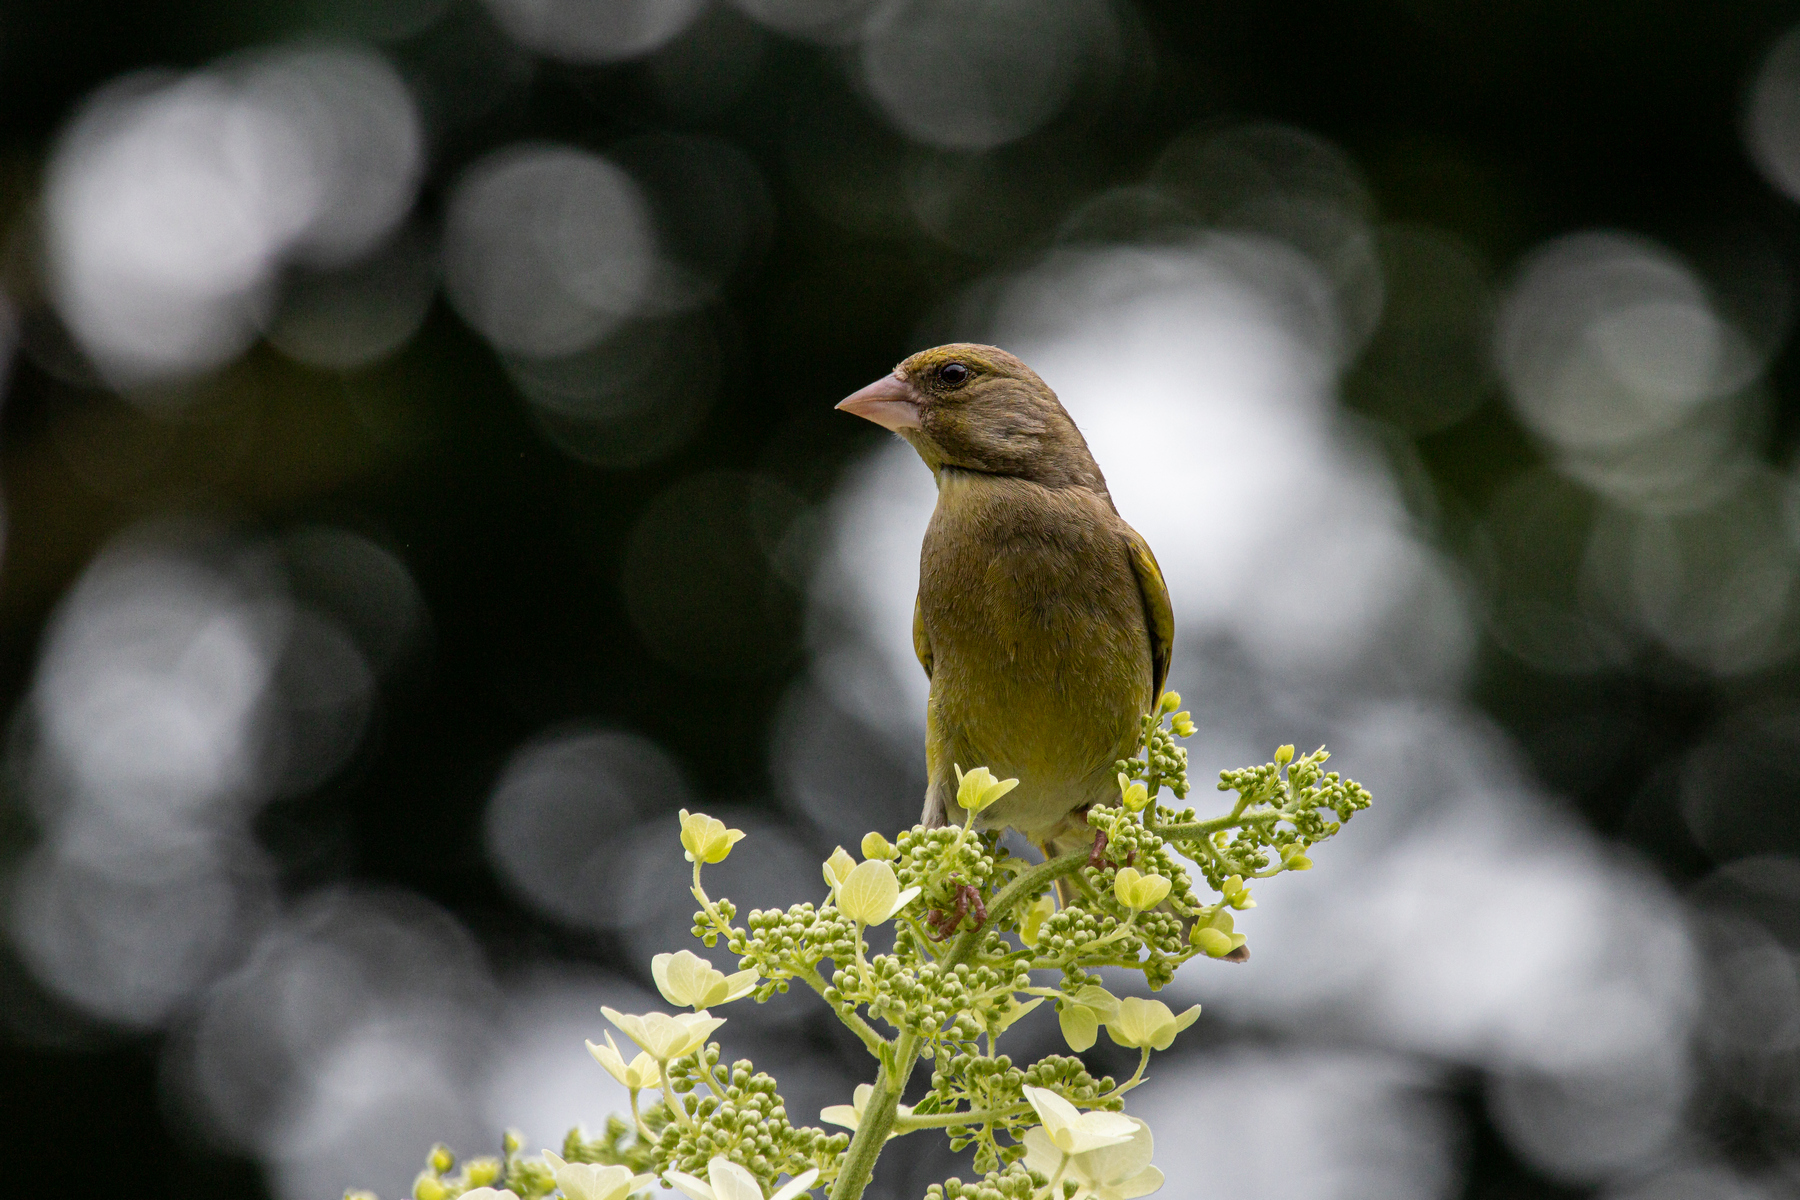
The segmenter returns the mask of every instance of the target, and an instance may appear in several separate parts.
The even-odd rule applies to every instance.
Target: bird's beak
[[[854,393],[838,403],[835,407],[862,417],[893,431],[920,427],[920,406],[917,394],[909,383],[896,374],[890,374]]]

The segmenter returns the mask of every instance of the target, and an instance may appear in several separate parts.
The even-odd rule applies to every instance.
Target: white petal
[[[763,1200],[763,1193],[760,1185],[752,1174],[745,1168],[721,1156],[715,1156],[709,1161],[708,1172],[716,1200]]]
[[[710,1185],[694,1176],[678,1171],[667,1171],[663,1177],[692,1200],[717,1200]]]
[[[1149,1127],[1143,1122],[1134,1118],[1127,1118],[1134,1127],[1128,1141],[1088,1151],[1079,1155],[1072,1166],[1083,1177],[1097,1185],[1110,1185],[1135,1177],[1149,1165],[1153,1156],[1153,1139]]]
[[[901,891],[889,911],[886,919],[890,919],[920,894],[922,890],[918,885]]]
[[[1054,1175],[1062,1163],[1064,1155],[1051,1139],[1042,1126],[1033,1126],[1024,1133],[1022,1141],[1026,1148],[1025,1163],[1028,1168],[1047,1176]]]
[[[774,1193],[769,1200],[791,1200],[805,1192],[812,1186],[819,1173],[818,1168],[812,1168],[796,1176]]]
[[[658,990],[670,1003],[685,1007],[687,1003],[672,993],[669,975],[669,968],[676,955],[672,953],[660,953],[653,956],[651,964],[653,981]]]
[[[1125,1182],[1114,1185],[1108,1189],[1110,1200],[1130,1200],[1150,1194],[1160,1189],[1164,1182],[1163,1173],[1152,1165]]]
[[[853,1130],[860,1124],[860,1113],[851,1105],[833,1105],[822,1109],[820,1115],[821,1121]]]
[[[1074,1126],[1080,1118],[1080,1114],[1071,1103],[1047,1089],[1025,1086],[1022,1091],[1054,1139],[1059,1143],[1063,1140],[1054,1136],[1059,1132]]]

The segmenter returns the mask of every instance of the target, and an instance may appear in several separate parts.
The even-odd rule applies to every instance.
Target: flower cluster
[[[1008,853],[995,833],[977,832],[974,817],[1018,784],[980,767],[958,772],[959,825],[865,836],[856,855],[840,846],[821,866],[822,895],[784,909],[752,910],[740,924],[733,903],[706,894],[702,868],[726,859],[743,834],[704,814],[680,813],[681,840],[692,867],[695,937],[737,956],[730,973],[688,950],[654,956],[650,975],[675,1014],[601,1012],[627,1043],[606,1032],[588,1051],[630,1094],[630,1114],[610,1119],[600,1139],[570,1132],[560,1152],[523,1158],[518,1135],[507,1135],[505,1159],[471,1159],[456,1176],[448,1150],[437,1148],[414,1188],[414,1200],[538,1200],[557,1190],[567,1200],[621,1200],[658,1178],[694,1200],[792,1200],[823,1184],[833,1200],[858,1200],[886,1142],[924,1130],[942,1130],[956,1149],[972,1148],[980,1180],[932,1185],[927,1200],[1133,1200],[1160,1187],[1149,1127],[1119,1111],[1150,1065],[1201,1013],[1198,1005],[1178,1013],[1157,998],[1109,992],[1095,972],[1104,966],[1137,971],[1153,992],[1193,957],[1243,960],[1249,948],[1232,915],[1254,907],[1251,883],[1311,866],[1311,851],[1370,801],[1360,785],[1323,770],[1324,750],[1298,757],[1285,745],[1267,765],[1222,773],[1219,787],[1238,796],[1228,812],[1208,818],[1155,803],[1165,789],[1180,801],[1188,794],[1186,738],[1195,728],[1172,692],[1144,722],[1139,757],[1118,763],[1119,801],[1088,810],[1095,846],[1034,863]],[[748,998],[764,1003],[797,982],[820,994],[875,1059],[874,1079],[819,1114],[821,1123],[853,1130],[853,1136],[793,1122],[774,1080],[743,1059],[722,1066],[720,1007]],[[1103,1029],[1115,1045],[1140,1052],[1135,1072],[1122,1082],[1092,1076],[1078,1057],[1057,1055],[1018,1065],[997,1046],[1010,1027],[1047,1002],[1074,1053],[1094,1047]],[[932,1062],[930,1086],[914,1106],[899,1102],[919,1061]],[[873,953],[867,932],[891,925],[892,949]]]

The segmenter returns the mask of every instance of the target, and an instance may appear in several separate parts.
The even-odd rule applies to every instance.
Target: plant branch
[[[969,960],[985,936],[987,929],[1021,899],[1032,897],[1056,879],[1075,872],[1086,863],[1090,852],[1086,849],[1079,849],[1037,865],[1019,876],[999,892],[988,906],[988,921],[980,927],[964,931],[940,965],[947,971]]]
[[[901,1133],[926,1128],[943,1128],[962,1125],[975,1126],[1002,1120],[1029,1111],[1029,1104],[1016,1104],[1002,1108],[986,1110],[972,1110],[951,1113],[898,1116],[893,1128]]]
[[[882,1048],[889,1043],[853,1009],[839,1010],[833,1005],[834,1011],[852,1032],[856,1034],[871,1054],[880,1057]],[[824,998],[828,985],[815,967],[808,967],[803,971],[795,971],[795,975]]]

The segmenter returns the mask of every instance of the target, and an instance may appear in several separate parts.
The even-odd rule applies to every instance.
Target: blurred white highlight
[[[888,118],[909,136],[929,144],[967,149],[987,149],[1021,138],[1048,123],[1068,101],[1085,74],[1115,66],[1122,50],[1116,19],[1103,0],[900,0],[876,9],[866,30],[861,56],[864,79]]]
[[[1455,1132],[1448,1109],[1433,1093],[1436,1082],[1429,1071],[1401,1059],[1296,1049],[1238,1051],[1167,1060],[1153,1079],[1132,1095],[1131,1112],[1150,1125],[1156,1136],[1156,1162],[1170,1182],[1166,1190],[1174,1197],[1228,1196],[1240,1200],[1444,1200],[1456,1194]]]
[[[1769,50],[1750,87],[1743,132],[1751,158],[1769,182],[1791,200],[1800,200],[1800,29],[1792,29],[1779,38]]]
[[[504,879],[532,905],[562,921],[590,929],[616,926],[622,873],[631,869],[617,851],[620,834],[647,813],[673,812],[690,801],[687,783],[674,763],[653,743],[630,733],[576,729],[548,735],[525,746],[506,765],[490,799],[485,820],[487,852]]]
[[[1707,437],[1716,420],[1743,402],[1739,395],[1766,364],[1751,342],[1718,312],[1705,286],[1688,265],[1655,243],[1625,234],[1602,232],[1569,235],[1536,250],[1526,259],[1501,307],[1496,355],[1515,408],[1523,421],[1552,445],[1564,470],[1621,504],[1666,511],[1704,503],[1730,483],[1743,458],[1736,443]]]
[[[503,27],[520,43],[546,56],[577,62],[604,63],[637,58],[654,51],[681,33],[704,9],[706,0],[485,0]]]
[[[878,9],[880,0],[732,0],[737,7],[764,24],[788,35],[826,44],[848,43],[859,38],[872,12]]]
[[[571,148],[537,145],[505,149],[478,162],[457,184],[450,200],[444,255],[449,296],[463,317],[501,350],[541,359],[570,354],[591,346],[638,307],[648,287],[655,259],[650,215],[632,179],[604,158]]]
[[[315,788],[340,768],[359,743],[373,704],[374,675],[358,642],[330,614],[295,599],[272,547],[197,527],[163,523],[130,531],[96,557],[52,617],[30,699],[26,732],[10,754],[44,834],[17,877],[8,931],[41,982],[96,1018],[132,1027],[158,1027],[225,969],[274,912],[272,865],[251,834],[250,821],[268,799]],[[385,553],[351,535],[316,529],[296,547],[292,562],[322,578],[329,551]],[[367,614],[394,602],[340,578],[340,603]]]
[[[92,98],[59,140],[50,165],[45,196],[48,270],[56,306],[85,351],[111,382],[126,386],[197,372],[226,362],[250,344],[269,311],[276,272],[290,258],[331,265],[353,260],[384,236],[409,210],[423,165],[422,135],[412,97],[386,61],[362,48],[280,51],[181,79],[145,74],[118,81]]]

